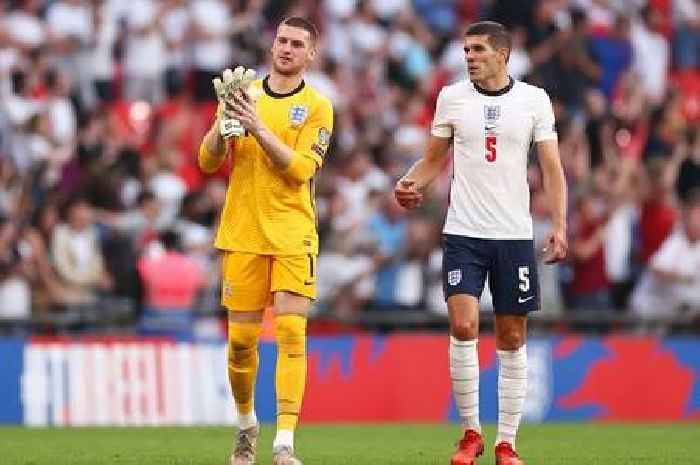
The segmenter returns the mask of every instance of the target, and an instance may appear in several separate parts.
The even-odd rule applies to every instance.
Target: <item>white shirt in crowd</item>
[[[192,22],[214,36],[209,38],[195,40],[193,48],[193,57],[194,65],[197,69],[211,71],[218,71],[228,66],[232,52],[228,34],[231,28],[232,19],[228,6],[220,0],[198,0],[192,4],[190,11]]]
[[[693,309],[700,310],[700,241],[692,244],[688,241],[687,236],[681,228],[677,228],[664,242],[660,248],[651,258],[649,267],[645,270],[633,293],[631,300],[631,305],[633,312],[641,316],[649,317],[667,315],[672,316],[682,305],[687,305]],[[690,278],[685,282],[673,282],[661,279],[653,270],[676,273]]]
[[[485,94],[468,81],[461,81],[443,88],[438,98],[431,134],[441,138],[453,138],[454,152],[454,171],[444,233],[480,238],[499,239],[533,239],[533,231],[529,205],[530,200],[527,179],[527,162],[531,143],[557,139],[554,124],[554,115],[549,97],[543,89],[518,81],[511,81],[511,85],[503,91]]]
[[[48,9],[46,20],[48,29],[51,33],[63,38],[68,37],[77,39],[84,45],[89,45],[92,38],[93,30],[92,11],[86,3],[80,3],[76,4],[60,1],[52,4]]]
[[[670,45],[663,35],[648,29],[644,24],[634,23],[631,32],[634,59],[632,65],[636,75],[641,81],[645,93],[655,102],[660,103],[665,96],[670,62]]]
[[[124,65],[127,76],[142,77],[153,77],[160,76],[165,67],[165,47],[160,29],[153,26],[159,14],[159,3],[151,0],[132,0],[129,4],[126,20],[129,29]],[[152,28],[145,33],[140,31],[148,27]]]
[[[166,62],[168,67],[184,67],[189,66],[186,39],[190,24],[190,14],[187,8],[182,6],[168,10],[163,17],[162,22],[163,34],[166,41],[167,54],[166,55]]]
[[[28,14],[20,9],[7,15],[4,20],[3,25],[8,35],[13,41],[18,42],[27,47],[37,47],[43,44],[46,38],[46,33],[44,25],[38,17]]]
[[[674,23],[691,22],[700,19],[700,4],[698,4],[697,0],[673,0],[672,11]]]

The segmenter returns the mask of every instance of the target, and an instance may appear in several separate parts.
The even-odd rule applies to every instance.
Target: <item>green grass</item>
[[[0,465],[227,465],[233,428],[107,428],[36,429],[0,427]],[[656,424],[604,424],[555,424],[522,426],[517,447],[528,465],[597,465],[632,465],[700,464],[700,423]],[[407,424],[403,425],[304,425],[297,432],[296,446],[305,465],[446,465],[459,433],[458,426],[443,424]],[[261,437],[258,461],[259,465],[269,465],[273,426],[265,426]],[[492,444],[495,432],[490,424],[485,430],[488,445],[486,454],[479,460],[480,464],[493,464]]]

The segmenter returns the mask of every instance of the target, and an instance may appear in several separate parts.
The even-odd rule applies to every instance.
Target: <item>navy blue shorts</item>
[[[494,311],[498,314],[523,315],[539,309],[539,286],[533,240],[492,240],[445,234],[443,238],[443,286],[446,301],[452,295],[467,294],[480,299],[487,277],[493,298]]]

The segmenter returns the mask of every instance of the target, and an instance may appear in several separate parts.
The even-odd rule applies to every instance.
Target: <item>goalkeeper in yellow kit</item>
[[[316,55],[317,31],[313,24],[302,18],[292,16],[280,24],[271,50],[272,62],[270,74],[263,79],[249,82],[254,72],[237,68],[234,72],[227,70],[214,83],[219,101],[216,119],[200,144],[199,165],[204,172],[215,172],[229,155],[232,160],[232,170],[225,204],[214,246],[223,251],[222,304],[228,309],[228,373],[240,421],[240,425],[231,459],[231,465],[250,465],[255,463],[256,444],[259,428],[254,409],[254,389],[258,364],[257,344],[261,329],[264,307],[273,306],[278,356],[276,368],[277,432],[273,445],[273,465],[301,465],[295,456],[293,440],[306,381],[306,314],[315,295],[318,245],[314,205],[314,176],[322,164],[330,139],[333,121],[331,102],[304,81],[304,72]]]

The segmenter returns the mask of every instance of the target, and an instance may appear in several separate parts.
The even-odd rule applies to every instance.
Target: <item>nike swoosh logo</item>
[[[314,281],[306,281],[305,280],[304,285],[308,285],[306,286],[314,284]]]
[[[535,296],[530,296],[526,298],[518,298],[518,303],[524,303],[532,299]]]

